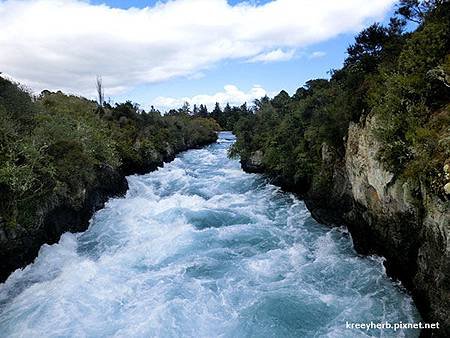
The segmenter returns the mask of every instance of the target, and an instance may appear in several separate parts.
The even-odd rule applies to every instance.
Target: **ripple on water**
[[[104,209],[95,214],[87,231],[80,234],[64,234],[58,244],[42,247],[36,261],[24,269],[16,271],[0,288],[0,337],[217,337],[304,337],[391,336],[392,332],[345,330],[345,322],[418,321],[419,316],[409,296],[386,276],[380,259],[360,256],[355,253],[350,236],[344,229],[332,229],[315,223],[301,201],[269,184],[261,176],[243,173],[238,162],[227,158],[227,149],[233,141],[232,134],[222,133],[218,143],[203,149],[185,152],[163,168],[146,175],[128,177],[130,188],[125,198],[110,200]],[[417,332],[407,331],[395,334],[416,337]]]

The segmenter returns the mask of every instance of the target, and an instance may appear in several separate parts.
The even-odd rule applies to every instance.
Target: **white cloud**
[[[210,95],[204,94],[191,97],[174,98],[172,97],[157,97],[152,103],[155,107],[163,111],[173,108],[177,108],[182,106],[184,102],[188,102],[192,106],[195,104],[199,105],[202,104],[206,104],[209,110],[213,109],[216,102],[218,102],[222,107],[229,103],[232,105],[240,105],[246,102],[250,104],[256,99],[258,99],[268,94],[266,90],[259,85],[254,85],[249,91],[245,92],[234,85],[225,85],[223,91]]]
[[[234,59],[268,61],[287,59],[294,50],[330,38],[339,34],[358,30],[370,21],[381,18],[396,0],[315,0],[275,0],[263,5],[258,5],[254,2],[246,2],[233,6],[229,5],[226,0],[173,0],[158,3],[154,6],[142,9],[132,8],[124,10],[101,5],[93,5],[83,0],[0,0],[0,21],[2,25],[0,32],[0,71],[38,90],[45,89],[58,89],[88,95],[94,92],[96,74],[102,75],[108,95],[113,95],[143,83],[154,83],[181,76],[193,77],[220,61]]]
[[[291,59],[292,59],[295,53],[295,50],[290,50],[285,52],[281,49],[277,49],[272,51],[265,53],[260,54],[255,56],[248,61],[251,62],[262,62],[269,63],[267,62],[287,61]]]
[[[326,56],[326,53],[322,51],[316,51],[312,53],[309,56],[310,59],[316,59],[321,58]]]

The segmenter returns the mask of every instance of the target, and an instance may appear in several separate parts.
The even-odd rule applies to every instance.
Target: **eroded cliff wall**
[[[345,169],[351,189],[350,193],[353,203],[352,209],[342,215],[344,222],[349,225],[357,248],[364,253],[376,253],[385,257],[388,274],[401,280],[412,293],[418,306],[426,320],[438,321],[449,330],[450,322],[450,203],[448,198],[437,196],[426,188],[425,184],[415,183],[413,179],[398,178],[392,173],[386,171],[377,159],[379,145],[374,135],[376,119],[370,118],[366,121],[350,124],[345,155]]]
[[[385,264],[388,275],[399,280],[411,293],[425,321],[433,322],[438,321],[443,329],[432,333],[437,336],[450,337],[450,198],[443,196],[437,196],[416,180],[398,177],[385,169],[376,156],[380,147],[374,133],[377,121],[373,116],[362,121],[350,124],[343,154],[326,144],[322,144],[322,170],[314,175],[327,176],[327,184],[312,184],[306,192],[293,185],[290,177],[283,177],[266,171],[262,163],[263,154],[260,150],[246,159],[241,159],[242,167],[249,172],[264,172],[283,188],[300,193],[313,216],[320,222],[331,225],[345,225],[350,229],[356,250],[363,254],[376,254],[386,258]]]

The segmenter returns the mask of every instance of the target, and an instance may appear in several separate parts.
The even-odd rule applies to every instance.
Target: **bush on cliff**
[[[188,116],[181,117],[161,116],[158,111],[145,112],[136,105],[129,102],[99,107],[96,102],[80,97],[45,91],[38,97],[33,97],[22,87],[0,76],[0,220],[13,227],[17,224],[27,227],[39,224],[41,218],[47,209],[63,204],[75,208],[79,207],[86,197],[86,192],[95,185],[102,170],[106,167],[124,174],[147,171],[161,164],[163,160],[171,157],[178,151],[212,142],[216,137],[215,131],[220,127],[211,119]]]
[[[262,164],[268,172],[281,177],[290,184],[302,190],[308,190],[312,183],[327,184],[330,163],[323,162],[323,145],[342,157],[350,121],[363,122],[369,115],[376,118],[376,135],[381,145],[378,156],[386,169],[401,177],[418,179],[428,184],[437,194],[442,194],[441,170],[450,157],[449,137],[450,115],[448,104],[450,100],[450,3],[446,1],[423,2],[419,1],[401,1],[397,17],[392,18],[387,26],[375,24],[364,30],[355,38],[355,43],[348,48],[348,56],[341,69],[333,71],[330,80],[322,79],[309,81],[291,97],[284,91],[271,100],[267,98],[256,102],[254,114],[247,115],[235,124],[236,143],[231,151],[231,155],[240,155],[245,162],[255,150],[261,150],[263,155]],[[415,32],[405,32],[406,20],[412,20],[418,23]]]

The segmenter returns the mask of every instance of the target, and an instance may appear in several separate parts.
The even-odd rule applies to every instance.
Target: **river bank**
[[[126,176],[134,174],[140,174],[156,170],[174,159],[176,155],[189,149],[199,148],[216,141],[217,136],[214,132],[207,141],[203,138],[191,140],[173,145],[168,144],[164,151],[154,153],[152,157],[148,157],[143,161],[130,161],[124,166],[113,168],[109,166],[101,166],[96,172],[96,177],[91,184],[82,186],[78,199],[82,203],[75,203],[69,199],[56,201],[51,204],[42,204],[33,227],[24,227],[19,224],[12,227],[0,221],[0,283],[5,281],[14,270],[25,267],[35,259],[42,245],[55,243],[59,241],[61,235],[66,232],[78,232],[85,231],[93,214],[104,207],[106,201],[113,197],[124,196],[129,187]]]
[[[144,337],[154,336],[237,337],[253,336],[264,337],[342,336],[389,335],[394,331],[348,329],[345,322],[418,322],[420,317],[411,299],[404,290],[387,277],[380,258],[357,255],[347,231],[342,228],[332,228],[315,222],[301,200],[271,184],[261,176],[243,172],[238,161],[226,157],[234,138],[228,133],[221,133],[218,142],[201,149],[184,152],[162,168],[147,174],[128,176],[129,189],[125,197],[112,199],[94,215],[86,232],[74,234],[66,233],[57,244],[43,246],[36,261],[24,269],[16,271],[0,288],[0,331],[9,336],[21,335],[51,337],[55,336]],[[418,330],[402,330],[396,333],[418,338]]]
[[[449,288],[450,262],[450,202],[431,193],[424,184],[418,186],[412,181],[404,181],[382,167],[376,155],[380,145],[374,135],[375,124],[368,119],[350,125],[344,153],[340,152],[324,143],[321,151],[322,170],[313,174],[316,178],[321,176],[328,177],[328,185],[313,184],[307,189],[294,183],[293,177],[280,175],[265,168],[262,161],[264,153],[260,150],[241,160],[242,167],[248,172],[262,173],[268,176],[272,182],[286,190],[298,193],[305,202],[313,217],[319,222],[333,226],[347,226],[353,238],[355,249],[363,255],[375,254],[385,258],[384,265],[389,276],[402,282],[412,295],[416,304],[424,319],[429,322],[439,322],[441,329],[422,333],[426,336],[447,337],[450,329],[450,292]]]

